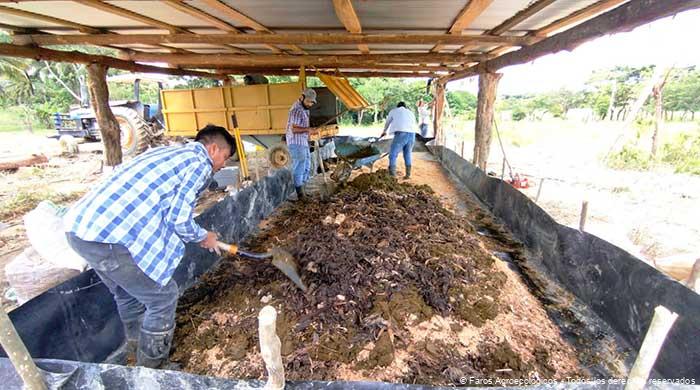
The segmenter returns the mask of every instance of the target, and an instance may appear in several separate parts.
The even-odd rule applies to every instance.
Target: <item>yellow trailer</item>
[[[269,136],[274,136],[275,140],[285,133],[288,112],[291,106],[300,96],[303,88],[300,82],[265,84],[195,89],[161,90],[162,107],[166,136],[194,137],[198,129],[210,124],[221,126],[233,133],[233,129],[237,127],[244,140],[269,148],[264,139],[270,140]],[[352,110],[362,109],[369,104],[350,85],[346,80],[340,77],[318,74],[326,84],[327,88],[316,88],[318,95],[318,104],[311,109],[311,126],[319,126],[338,114],[336,97]],[[338,126],[334,120],[322,128],[320,139],[338,134]]]

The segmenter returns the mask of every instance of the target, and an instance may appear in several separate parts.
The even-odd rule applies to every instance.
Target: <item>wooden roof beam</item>
[[[162,43],[171,44],[263,44],[302,44],[306,45],[323,44],[473,44],[489,44],[511,46],[520,46],[533,43],[540,39],[533,37],[524,37],[481,35],[452,35],[448,34],[432,35],[382,34],[350,34],[328,33],[286,34],[195,34],[102,34],[74,35],[64,34],[50,35],[40,34],[28,36],[22,35],[16,39],[28,40],[39,45],[92,44],[148,44],[153,45]]]
[[[523,22],[553,3],[558,0],[538,0],[533,3],[499,25],[484,33],[486,35],[492,35],[496,36],[500,35]],[[471,49],[478,45],[476,43],[463,46],[456,52],[461,53],[466,53]]]
[[[337,16],[348,32],[352,34],[362,34],[362,29],[360,21],[356,13],[351,0],[333,0],[334,9]],[[369,54],[370,50],[367,44],[358,44],[357,46],[361,53],[365,54]]]
[[[220,30],[235,34],[241,34],[242,31],[231,25],[201,10],[187,4],[180,0],[163,0],[169,6],[189,15],[200,19],[212,24]],[[235,46],[229,46],[237,52],[244,54],[250,54],[250,52]],[[193,34],[185,34],[188,35],[195,35]]]
[[[453,23],[448,32],[451,34],[461,35],[463,30],[467,28],[493,1],[494,0],[470,0],[461,11]],[[439,52],[444,49],[444,45],[437,45],[431,49],[431,52]]]
[[[40,14],[15,8],[4,6],[0,6],[0,13],[3,13],[21,17],[23,18],[45,22],[73,28],[83,33],[95,34],[103,32],[102,30],[63,19],[58,18],[42,14]]]
[[[206,68],[227,65],[231,67],[244,66],[251,67],[304,66],[330,67],[345,66],[368,67],[373,64],[392,64],[401,65],[426,63],[433,64],[462,64],[468,62],[482,61],[488,57],[476,55],[464,55],[448,53],[411,53],[389,54],[339,55],[315,55],[293,56],[269,55],[249,55],[245,56],[226,54],[169,54],[133,52],[130,60],[141,62],[162,62],[178,66],[186,64]]]
[[[79,3],[84,5],[104,11],[108,13],[130,19],[144,24],[150,26],[165,29],[172,33],[186,33],[187,31],[181,28],[156,19],[151,18],[134,12],[124,8],[118,7],[100,0],[80,0]]]
[[[36,47],[7,44],[0,44],[0,55],[6,56],[28,58],[36,60],[41,60],[61,62],[80,63],[84,64],[99,63],[112,68],[121,69],[135,72],[150,73],[167,74],[179,76],[190,76],[203,77],[224,80],[226,77],[220,74],[169,68],[163,68],[155,66],[140,64],[130,61],[123,60],[109,56],[95,55],[74,51],[62,51]]]
[[[204,4],[233,19],[244,25],[252,28],[257,32],[270,34],[274,34],[271,30],[251,18],[228,5],[218,0],[201,0]],[[269,49],[275,53],[281,53],[282,51],[277,47],[270,45],[264,45]],[[298,53],[304,53],[303,49],[294,45],[290,45],[293,50]]]
[[[629,31],[635,28],[665,17],[671,16],[687,10],[700,8],[700,0],[633,0],[584,22],[574,27],[543,39],[539,42],[521,49],[481,63],[463,71],[454,73],[441,79],[444,82],[457,80],[486,72],[494,72],[504,67],[522,64],[532,61],[542,56],[566,50],[570,51],[584,43],[607,35]]]
[[[442,76],[444,74],[440,74],[431,72],[402,72],[370,71],[364,72],[348,71],[350,72],[342,71],[339,73],[346,77],[385,77],[408,78],[422,77],[429,78]],[[265,68],[242,69],[236,68],[220,69],[219,74],[234,75],[256,74],[271,75],[298,75],[300,70],[287,69]],[[313,73],[308,73],[307,76],[313,76]]]

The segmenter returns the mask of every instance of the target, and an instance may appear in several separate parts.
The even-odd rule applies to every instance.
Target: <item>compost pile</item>
[[[513,307],[522,297],[502,298],[505,285],[513,283],[484,248],[469,222],[445,209],[429,187],[400,183],[383,171],[358,176],[328,200],[297,203],[277,212],[245,246],[251,250],[264,251],[274,246],[285,248],[296,257],[309,292],[301,292],[270,264],[233,257],[224,260],[181,298],[172,360],[181,364],[185,372],[239,378],[263,378],[266,372],[258,348],[257,314],[264,305],[273,305],[278,311],[277,328],[288,380],[378,380],[439,385],[458,384],[462,377],[497,378],[563,378],[579,372],[574,352],[561,340],[541,308],[529,310],[540,316],[524,318],[520,325],[512,326]],[[529,334],[519,329],[534,325]]]

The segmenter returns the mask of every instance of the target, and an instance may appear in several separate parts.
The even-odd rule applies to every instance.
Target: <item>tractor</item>
[[[140,97],[140,85],[141,81],[157,82],[159,91],[163,89],[163,83],[169,80],[166,76],[131,74],[116,75],[109,78],[107,82],[126,82],[133,83],[134,100],[109,101],[109,105],[120,126],[122,151],[124,156],[132,157],[146,150],[150,144],[164,132],[163,117],[161,112],[160,93],[158,95],[158,102],[151,104],[144,103]],[[54,113],[54,123],[59,137],[68,135],[88,141],[100,141],[101,135],[94,111],[86,101],[79,106],[72,107],[68,113]]]

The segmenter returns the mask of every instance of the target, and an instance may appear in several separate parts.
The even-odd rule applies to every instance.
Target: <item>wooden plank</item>
[[[334,9],[338,18],[348,31],[352,34],[362,34],[362,29],[361,24],[352,4],[351,0],[333,0]],[[362,53],[369,54],[369,47],[365,44],[358,44],[358,48]]]
[[[241,24],[252,28],[258,32],[273,34],[273,32],[263,25],[232,7],[218,0],[201,0],[203,3],[219,12],[223,15],[225,15],[235,20]],[[279,48],[271,45],[266,45],[267,48],[278,54],[282,52]],[[300,47],[296,46],[292,48],[297,52],[304,52]]]
[[[3,13],[17,16],[33,20],[41,21],[59,25],[74,28],[84,33],[98,33],[102,32],[100,29],[66,20],[46,15],[23,10],[5,6],[0,6],[0,13]]]
[[[537,0],[524,9],[515,14],[514,16],[508,19],[499,25],[484,33],[485,34],[497,36],[502,34],[533,16],[557,0]],[[466,53],[478,45],[470,44],[460,48],[457,52],[460,53]]]
[[[494,0],[470,0],[461,11],[457,17],[453,22],[448,32],[451,34],[461,35],[463,30],[467,28]],[[433,52],[439,52],[444,49],[444,45],[437,45],[430,50]]]
[[[181,33],[186,32],[186,30],[159,20],[148,17],[123,8],[112,5],[99,0],[81,0],[80,4],[92,7],[106,12],[133,20],[147,25],[165,29],[173,33]]]
[[[98,45],[109,44],[198,44],[299,44],[304,45],[327,44],[449,44],[453,45],[478,44],[489,44],[511,46],[519,46],[534,43],[540,39],[533,37],[524,37],[481,35],[463,35],[441,34],[436,35],[408,34],[350,34],[328,33],[266,34],[240,34],[236,33],[222,34],[185,34],[63,34],[57,35],[35,34],[28,37],[32,42],[39,45],[65,45],[88,44]]]
[[[532,45],[524,47],[519,50],[507,53],[478,65],[443,78],[444,81],[452,81],[472,76],[486,71],[493,72],[504,67],[526,63],[542,56],[565,50],[569,51],[586,42],[611,34],[629,31],[644,24],[688,10],[700,8],[700,0],[634,0],[584,22],[579,25],[542,40]]]
[[[98,63],[114,68],[136,72],[166,74],[181,76],[193,76],[220,79],[225,79],[226,75],[196,71],[192,71],[180,69],[164,68],[153,66],[140,64],[130,61],[123,60],[108,56],[87,54],[75,51],[62,51],[43,48],[5,44],[0,43],[0,55],[16,57],[29,58],[36,60],[43,60],[60,62],[81,63],[85,64]]]
[[[400,78],[415,78],[419,77],[430,78],[439,77],[445,75],[445,73],[425,72],[400,72],[378,71],[341,71],[340,74],[345,77],[377,77]],[[298,70],[286,69],[264,68],[248,68],[244,69],[230,68],[218,70],[219,74],[232,75],[259,74],[266,75],[288,75],[292,76],[300,74]]]
[[[629,0],[602,0],[551,23],[544,27],[537,30],[533,35],[544,37],[548,36],[552,33],[570,26],[576,23],[583,21],[603,12],[607,11],[619,5],[628,1]]]
[[[341,55],[311,55],[297,56],[263,55],[203,54],[172,54],[133,52],[130,59],[139,62],[161,62],[176,65],[182,65],[187,64],[204,68],[215,67],[219,65],[227,65],[232,67],[241,66],[253,67],[258,66],[266,67],[295,66],[301,66],[305,65],[312,66],[368,66],[375,63],[392,64],[417,64],[421,63],[458,64],[481,61],[487,57],[476,55],[466,55],[446,53],[415,53],[381,54]]]

